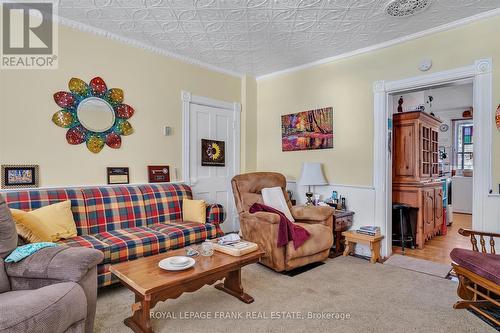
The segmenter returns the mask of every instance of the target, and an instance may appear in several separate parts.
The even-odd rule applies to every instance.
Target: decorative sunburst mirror
[[[67,128],[66,139],[69,144],[76,145],[86,142],[87,148],[94,153],[99,153],[105,145],[114,149],[121,148],[122,137],[133,133],[133,129],[128,120],[134,113],[134,109],[129,105],[123,103],[124,95],[122,89],[116,88],[108,89],[103,79],[99,77],[94,77],[89,84],[78,78],[72,78],[68,85],[70,92],[62,91],[54,93],[54,99],[57,105],[63,109],[53,115],[52,120],[58,127]]]

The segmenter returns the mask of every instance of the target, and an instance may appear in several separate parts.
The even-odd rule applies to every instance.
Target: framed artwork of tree
[[[283,115],[281,119],[282,145],[282,151],[312,150],[317,149],[329,149],[333,148],[333,107],[324,108],[300,112],[298,113]]]

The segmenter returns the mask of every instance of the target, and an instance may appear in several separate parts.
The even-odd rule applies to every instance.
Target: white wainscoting
[[[373,187],[367,186],[362,186],[335,184],[331,184],[326,186],[317,186],[313,189],[315,194],[320,194],[322,200],[331,196],[333,190],[337,191],[339,195],[346,197],[346,203],[347,209],[354,212],[353,223],[353,229],[357,228],[363,225],[374,225],[375,217],[375,192]],[[306,201],[305,192],[307,191],[307,187],[298,185],[295,180],[287,180],[287,188],[293,192],[293,198],[296,199],[298,204],[305,203]],[[369,256],[370,252],[368,246],[358,245],[355,250],[356,253],[362,255]]]

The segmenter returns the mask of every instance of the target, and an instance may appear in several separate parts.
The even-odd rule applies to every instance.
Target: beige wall
[[[377,80],[392,80],[418,75],[417,65],[422,58],[429,57],[435,62],[431,71],[440,71],[470,64],[476,59],[492,56],[494,65],[494,107],[500,103],[500,45],[495,38],[500,34],[500,19],[498,17],[388,48],[287,74],[257,81],[248,75],[242,79],[214,72],[94,35],[60,27],[59,70],[30,70],[0,71],[0,163],[32,163],[40,165],[42,186],[93,184],[106,183],[106,166],[130,166],[132,182],[147,182],[146,165],[168,163],[172,169],[177,168],[181,180],[181,90],[186,90],[198,95],[229,101],[242,102],[242,171],[273,170],[282,172],[292,179],[299,175],[301,163],[306,160],[323,162],[330,183],[371,186],[373,167],[373,102],[372,83]],[[65,130],[52,124],[51,117],[59,109],[52,99],[53,92],[67,89],[68,79],[76,76],[88,82],[94,76],[102,76],[110,87],[121,87],[125,93],[125,103],[132,105],[137,112],[131,120],[136,133],[123,139],[122,149],[116,150],[105,148],[97,155],[88,152],[85,145],[71,146],[65,142]],[[334,149],[317,151],[293,152],[281,152],[280,115],[332,105],[334,109]],[[500,131],[493,129],[493,182],[500,183]],[[174,135],[166,137],[162,134],[162,126],[172,126]]]
[[[34,163],[40,165],[41,186],[106,184],[106,166],[130,166],[131,183],[147,182],[146,166],[153,164],[169,164],[173,172],[177,167],[181,179],[182,140],[181,135],[181,91],[185,90],[197,95],[233,102],[240,102],[241,82],[239,78],[221,74],[94,35],[61,27],[59,31],[59,70],[0,70],[0,164]],[[130,136],[123,137],[122,148],[116,151],[106,147],[98,154],[91,154],[84,144],[77,146],[68,145],[65,139],[66,130],[55,126],[51,121],[51,116],[60,109],[53,100],[52,94],[60,90],[68,90],[67,85],[70,77],[78,77],[87,82],[95,76],[101,76],[109,87],[118,87],[124,90],[126,103],[134,107],[137,113],[130,120],[136,132]],[[163,126],[172,126],[174,135],[165,137],[162,131]]]
[[[256,152],[257,132],[257,83],[254,77],[245,75],[242,80],[241,89],[242,111],[241,146],[245,148],[241,155],[241,168],[242,172],[251,172],[257,170],[257,150]]]
[[[500,44],[497,39],[500,34],[500,16],[444,32],[376,51],[286,74],[262,79],[258,81],[257,97],[257,169],[279,171],[294,179],[299,175],[301,164],[304,160],[323,162],[328,180],[332,183],[371,186],[373,182],[373,82],[377,80],[393,80],[420,75],[417,65],[424,58],[431,58],[434,64],[430,72],[441,71],[472,64],[476,59],[489,57],[493,58],[493,101],[494,109],[500,102]],[[280,115],[328,106],[334,107],[334,149],[315,151],[291,152],[282,152],[280,137]],[[498,184],[500,180],[500,131],[493,129],[493,183]],[[499,185],[494,185],[495,192]]]

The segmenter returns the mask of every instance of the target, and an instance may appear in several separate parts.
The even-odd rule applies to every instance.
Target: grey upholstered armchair
[[[93,323],[95,315],[97,292],[97,276],[96,265],[103,260],[103,255],[100,251],[84,248],[74,248],[63,246],[45,248],[17,263],[5,263],[4,259],[16,248],[18,238],[14,222],[4,200],[0,194],[0,332],[32,332],[49,333],[65,332],[78,333],[82,332],[91,333],[93,329]]]

